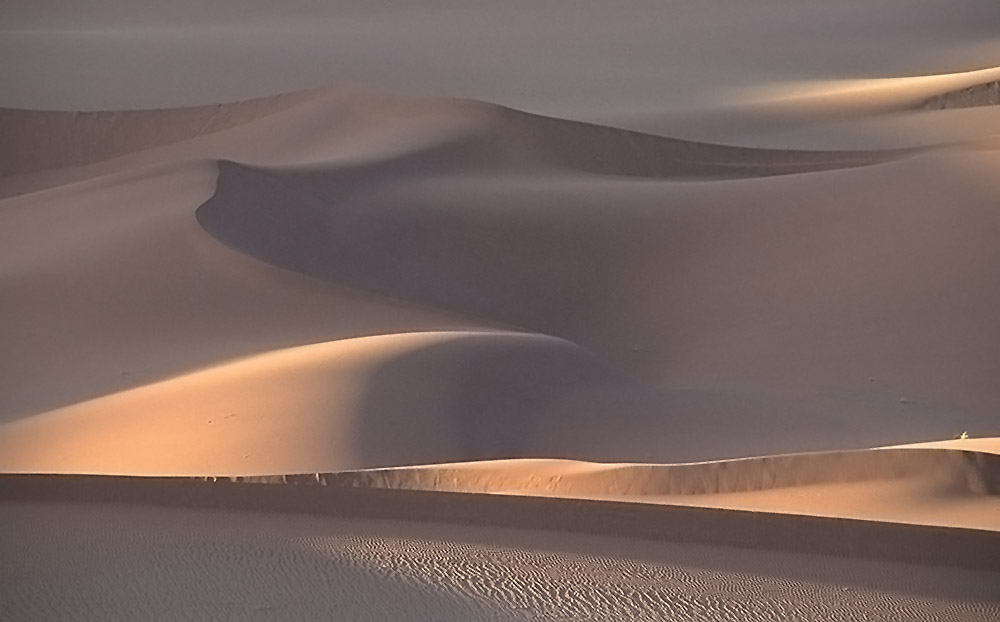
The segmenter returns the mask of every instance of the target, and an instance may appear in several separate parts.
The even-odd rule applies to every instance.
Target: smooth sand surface
[[[995,619],[997,568],[975,556],[996,546],[1000,515],[1000,9],[993,1],[895,0],[810,5],[784,0],[750,2],[508,3],[481,7],[436,0],[418,8],[398,3],[141,3],[8,2],[0,10],[0,462],[2,500],[0,617],[7,619],[111,618],[576,619]],[[392,511],[351,518],[329,503],[352,490],[377,495]],[[677,517],[696,509],[727,517],[689,544]],[[581,513],[579,522],[543,522],[544,507]],[[284,486],[321,517],[275,502]],[[798,547],[762,537],[785,528]]]

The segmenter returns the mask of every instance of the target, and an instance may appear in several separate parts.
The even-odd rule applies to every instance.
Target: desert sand
[[[11,2],[0,9],[0,528],[0,619],[658,620],[873,619],[993,620],[1000,614],[1000,5],[987,0],[802,3],[785,0],[730,2],[424,3],[111,2]]]

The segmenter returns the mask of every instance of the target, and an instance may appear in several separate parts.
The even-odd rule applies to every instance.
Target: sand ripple
[[[0,557],[16,563],[0,565],[4,596],[0,601],[0,616],[8,620],[213,619],[296,620],[625,620],[855,620],[862,610],[869,620],[991,620],[1000,615],[994,576],[957,570],[608,538],[314,517],[220,511],[7,503],[0,505],[0,517],[10,536],[0,540]]]

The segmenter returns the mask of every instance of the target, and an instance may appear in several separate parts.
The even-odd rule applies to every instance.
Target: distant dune
[[[163,145],[194,138],[236,126],[287,108],[308,97],[307,92],[230,104],[152,111],[68,112],[0,109],[0,131],[5,137],[6,147],[0,154],[0,176],[4,177],[21,173],[84,165]]]

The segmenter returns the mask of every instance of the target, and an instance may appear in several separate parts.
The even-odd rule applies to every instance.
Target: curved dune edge
[[[990,67],[977,70],[934,75],[848,80],[841,79],[792,83],[756,89],[743,95],[744,99],[758,106],[794,106],[806,109],[839,109],[845,111],[881,110],[885,111],[923,109],[950,109],[1000,104],[997,93],[997,83],[1000,78],[1000,67]]]
[[[341,100],[347,94],[361,101],[377,95],[342,88],[324,87],[252,99],[199,106],[154,110],[90,111],[53,111],[0,108],[0,131],[10,148],[0,154],[0,177],[89,165],[227,130],[279,113],[286,113],[306,102]],[[640,165],[634,163],[610,174],[637,176],[662,176],[663,163],[649,162],[650,158],[687,161],[687,167],[712,162],[717,167],[724,163],[733,175],[781,174],[861,165],[884,160],[873,152],[813,152],[806,150],[779,150],[737,147],[675,139],[599,125],[538,115],[481,101],[442,99],[410,99],[410,107],[418,109],[436,105],[448,110],[459,103],[487,118],[502,119],[507,135],[530,143],[530,147],[585,171],[610,166],[621,168],[613,154],[602,153],[595,159],[582,147],[592,147],[582,132],[598,132],[602,141],[611,141],[612,151],[618,151],[616,141],[647,160]],[[927,76],[812,82],[773,87],[743,96],[754,108],[792,106],[851,109],[930,110],[996,105],[1000,102],[1000,66],[979,70]],[[655,147],[655,141],[667,141],[673,149],[687,150],[680,159]]]
[[[665,495],[702,495],[765,490],[819,484],[848,483],[887,480],[921,479],[938,482],[948,490],[990,495],[1000,494],[1000,456],[990,453],[952,449],[884,448],[880,449],[807,453],[676,464],[607,464],[568,460],[505,460],[364,470],[316,475],[314,479],[320,485],[490,493],[512,492],[571,497],[614,497],[640,500]],[[313,475],[300,476],[281,476],[281,482],[310,481]]]
[[[883,448],[879,449],[780,455],[682,464],[607,464],[568,460],[507,460],[362,470],[350,472],[234,479],[240,481],[304,484],[339,487],[552,497],[716,508],[972,528],[1000,531],[1000,455],[952,449]]]
[[[1000,454],[1000,438],[956,438],[947,440],[905,444],[892,447],[902,449],[908,448],[925,449],[938,449],[971,451],[989,454]]]
[[[327,87],[257,99],[200,107],[142,111],[61,112],[0,109],[0,129],[12,146],[0,160],[0,178],[39,174],[56,169],[86,169],[99,165],[93,172],[97,176],[138,165],[133,156],[141,152],[144,165],[180,160],[209,158],[242,162],[252,165],[314,165],[325,160],[299,162],[300,154],[281,155],[288,136],[312,136],[329,134],[347,120],[356,126],[369,125],[368,136],[376,136],[379,122],[392,126],[402,118],[415,128],[428,123],[432,143],[421,148],[434,147],[434,136],[447,143],[456,129],[476,136],[481,156],[491,151],[509,163],[547,165],[595,174],[655,178],[735,178],[780,175],[862,166],[894,159],[913,153],[913,149],[844,151],[765,149],[677,139],[585,122],[540,115],[484,101],[443,98],[417,98],[340,88]],[[275,150],[259,149],[269,141],[280,143]]]
[[[708,184],[639,184],[601,178],[538,178],[468,172],[468,178],[447,168],[482,151],[454,143],[448,150],[364,168],[287,171],[222,162],[214,195],[197,209],[197,221],[214,239],[246,255],[285,269],[378,294],[563,337],[655,378],[693,335],[717,348],[704,374],[714,376],[731,361],[744,361],[732,377],[750,385],[763,369],[776,370],[766,382],[806,391],[807,383],[791,380],[813,365],[801,353],[815,351],[851,352],[836,364],[841,378],[866,393],[889,375],[900,377],[920,359],[922,379],[909,375],[906,388],[892,397],[892,409],[911,400],[905,393],[924,392],[928,403],[966,404],[969,397],[981,399],[973,408],[987,420],[985,395],[996,396],[996,383],[960,389],[969,379],[988,378],[994,326],[985,322],[995,307],[996,244],[981,237],[993,219],[976,205],[995,196],[995,185],[951,173],[952,168],[993,165],[996,154],[943,153],[839,173]],[[968,307],[948,307],[932,314],[912,300],[930,291],[950,291]],[[971,370],[944,382],[952,372],[942,355],[969,362]],[[838,383],[825,369],[807,380],[827,392]],[[908,344],[929,344],[928,335],[949,348],[915,354]],[[760,348],[752,350],[723,343],[729,338]],[[676,375],[668,381],[698,386],[702,378],[678,380]],[[892,437],[863,444],[884,446],[900,437]],[[844,315],[822,301],[837,301]],[[933,385],[943,388],[933,399],[928,396]],[[723,308],[726,319],[709,324]]]
[[[521,443],[532,423],[542,417],[551,400],[575,387],[616,386],[618,374],[594,355],[568,341],[543,335],[505,331],[455,331],[397,333],[338,340],[270,351],[9,422],[0,427],[0,472],[73,472],[139,475],[244,475],[342,470],[393,464],[421,464],[501,456],[523,450]]]
[[[1000,544],[995,531],[925,525],[901,525],[887,522],[813,516],[793,516],[777,513],[572,498],[549,498],[522,495],[512,496],[475,493],[265,483],[260,480],[207,480],[200,478],[162,478],[68,475],[0,474],[0,502],[42,501],[133,504],[150,506],[199,507],[268,512],[317,513],[326,515],[595,534],[776,551],[840,556],[995,571],[1000,569]],[[318,481],[314,476],[297,479],[299,484]]]
[[[894,448],[781,455],[681,464],[607,464],[562,460],[515,460],[394,468],[279,478],[281,482],[307,482],[321,485],[571,498],[706,507],[972,528],[1000,531],[1000,454],[976,451],[974,446],[967,449]]]
[[[878,449],[781,455],[681,464],[609,464],[557,459],[512,459],[302,474],[184,477],[113,475],[76,475],[47,472],[0,474],[0,481],[33,498],[34,482],[45,482],[38,490],[59,490],[56,499],[66,494],[69,481],[83,480],[93,490],[112,495],[122,481],[134,488],[134,494],[153,494],[142,487],[199,487],[211,499],[213,490],[231,490],[231,484],[244,488],[250,500],[258,491],[287,488],[313,490],[315,496],[349,494],[336,491],[419,492],[437,494],[561,499],[569,501],[600,501],[631,505],[700,507],[721,510],[860,520],[1000,532],[1000,454],[957,449],[891,447]],[[889,497],[888,509],[871,507],[881,497]],[[934,513],[922,512],[922,503],[934,503]]]
[[[314,89],[228,103],[156,110],[88,111],[52,111],[0,108],[0,135],[4,136],[6,148],[0,152],[0,178],[12,175],[92,164],[145,150],[185,141],[240,126],[278,112],[284,112],[319,96],[320,90]]]

